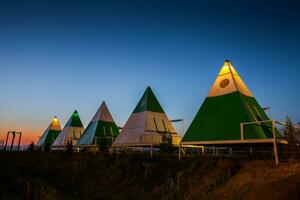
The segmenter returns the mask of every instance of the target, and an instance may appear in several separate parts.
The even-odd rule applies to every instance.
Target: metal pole
[[[272,121],[272,127],[273,139],[274,149],[274,153],[276,165],[280,164],[279,163],[278,153],[277,144],[275,132],[275,121]]]
[[[7,144],[10,132],[7,133],[6,141],[4,146],[4,150],[6,150],[7,146]]]
[[[11,148],[10,146],[10,151],[12,151],[15,137],[15,132],[13,130],[12,134],[13,138],[12,136]]]
[[[22,132],[18,132],[19,136],[19,138],[17,150],[19,151],[20,147],[21,138],[22,134]]]
[[[253,150],[251,146],[249,150],[250,150],[250,153],[249,151],[251,158],[253,154]]]

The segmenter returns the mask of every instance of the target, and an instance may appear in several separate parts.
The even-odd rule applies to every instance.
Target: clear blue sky
[[[214,1],[63,1],[0,1],[0,93],[1,97],[0,114],[0,138],[4,136],[4,132],[9,129],[25,130],[28,135],[44,130],[53,116],[57,114],[63,127],[73,111],[77,109],[85,126],[93,116],[102,100],[106,101],[116,122],[121,126],[125,123],[147,86],[150,85],[167,114],[171,118],[184,118],[184,125],[178,125],[180,133],[189,125],[205,98],[225,59],[229,59],[262,106],[271,106],[272,117],[283,121],[288,114],[294,121],[300,121],[300,49],[300,4],[294,1]]]

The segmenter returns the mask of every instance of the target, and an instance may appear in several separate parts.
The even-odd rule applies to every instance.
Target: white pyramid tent
[[[150,87],[148,87],[145,92],[138,104],[129,118],[118,136],[113,144],[113,147],[138,147],[154,145],[161,145],[159,144],[170,142],[174,145],[178,145],[180,140],[179,136],[159,103],[156,98]]]
[[[190,126],[186,132],[181,142],[182,144],[211,145],[215,144],[222,145],[241,143],[269,142],[273,142],[273,133],[272,124],[269,118],[254,97],[235,69],[229,61],[226,59],[219,73],[208,94]],[[241,132],[241,123],[252,122],[243,128],[243,136]],[[281,136],[277,129],[275,133],[277,138],[281,138]],[[256,123],[260,121],[269,121],[262,123]]]
[[[91,145],[95,144],[100,145],[104,145],[111,146],[112,143],[119,133],[119,130],[112,117],[105,102],[102,102],[102,103],[98,110],[94,116],[86,129],[77,143],[77,145]]]
[[[64,128],[60,133],[54,142],[52,146],[55,147],[61,147],[65,146],[69,143],[71,143],[73,145],[75,145],[79,139],[81,135],[84,131],[84,128],[79,116],[78,111],[77,113],[76,109],[68,121]]]
[[[61,131],[61,127],[59,121],[56,116],[52,119],[52,120],[48,127],[39,139],[35,145],[40,147],[46,145],[52,145],[52,144],[57,137],[58,135]]]

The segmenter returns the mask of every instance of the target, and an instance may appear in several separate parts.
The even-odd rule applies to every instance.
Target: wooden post
[[[113,144],[114,140],[113,132],[112,127],[110,127],[111,133],[111,146]]]
[[[241,123],[240,126],[241,136],[241,140],[244,140],[244,132],[243,123]]]
[[[272,121],[272,128],[273,138],[274,150],[275,162],[277,166],[279,163],[278,153],[277,144],[275,130],[275,121]]]

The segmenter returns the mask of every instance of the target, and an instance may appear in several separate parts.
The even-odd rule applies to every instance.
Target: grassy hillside
[[[251,161],[243,160],[233,157],[222,157],[210,156],[202,157],[194,156],[178,161],[176,155],[156,155],[151,159],[148,154],[125,154],[112,156],[100,153],[96,155],[82,154],[44,153],[36,152],[32,153],[28,152],[0,152],[0,168],[1,172],[0,195],[1,199],[265,199],[300,199],[300,162],[282,163],[278,166],[274,166],[274,160],[261,160]]]

